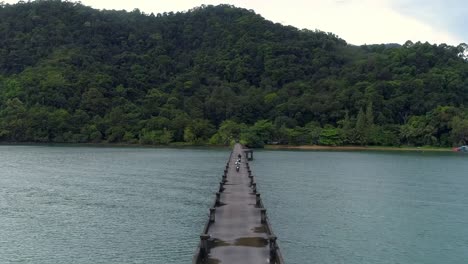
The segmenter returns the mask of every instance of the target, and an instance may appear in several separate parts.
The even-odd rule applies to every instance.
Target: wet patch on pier
[[[257,247],[264,247],[268,245],[268,240],[264,238],[258,237],[245,237],[237,239],[236,240],[234,244],[234,245],[238,246]]]
[[[265,225],[261,225],[263,226],[260,226],[253,228],[253,232],[258,233],[267,233],[267,229]]]
[[[212,248],[226,246],[232,245],[230,244],[225,241],[218,239],[217,240],[216,238],[212,240],[211,244]]]
[[[203,263],[206,264],[220,264],[221,262],[220,260],[213,258],[209,258]]]

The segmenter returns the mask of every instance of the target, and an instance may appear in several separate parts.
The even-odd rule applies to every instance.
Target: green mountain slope
[[[174,142],[225,144],[236,137],[253,146],[260,146],[267,142],[337,145],[346,144],[399,145],[403,144],[444,146],[465,143],[468,139],[468,118],[464,105],[468,100],[468,65],[463,55],[465,46],[432,45],[427,43],[407,43],[403,46],[393,45],[352,46],[330,33],[302,30],[273,23],[250,11],[225,5],[200,7],[185,13],[143,14],[139,11],[98,11],[80,4],[55,0],[44,0],[0,7],[0,140],[11,142],[115,142],[151,144],[166,144]]]

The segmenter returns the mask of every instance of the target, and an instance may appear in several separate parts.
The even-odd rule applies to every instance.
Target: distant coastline
[[[269,150],[308,150],[317,151],[321,150],[344,151],[403,151],[424,152],[428,151],[433,152],[453,152],[452,148],[444,147],[435,147],[431,146],[413,147],[371,146],[334,146],[312,145],[264,145],[263,149]],[[229,148],[229,146],[225,145],[200,144],[178,143],[172,143],[165,145],[161,145],[122,143],[109,143],[105,142],[97,143],[68,143],[46,142],[0,142],[0,146],[35,146],[55,146],[98,147],[121,147],[154,148]],[[263,148],[253,148],[256,149],[261,149]]]
[[[224,145],[219,145],[201,144],[175,143],[155,145],[150,144],[128,143],[110,143],[106,142],[94,143],[89,143],[85,142],[79,143],[73,143],[67,142],[63,143],[55,142],[0,142],[0,146],[45,146],[82,147],[113,147],[148,148],[220,148],[218,149],[225,148],[227,149],[231,147]]]

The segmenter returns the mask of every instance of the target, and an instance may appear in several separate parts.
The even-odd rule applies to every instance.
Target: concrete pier
[[[281,253],[277,245],[277,239],[272,230],[255,181],[248,163],[247,154],[250,158],[254,156],[250,150],[246,152],[240,144],[236,144],[228,160],[217,191],[213,205],[209,210],[209,218],[200,237],[200,242],[193,258],[192,264],[210,264],[214,263],[233,264],[250,264],[271,263],[280,264],[284,263]],[[240,156],[239,171],[235,166]]]

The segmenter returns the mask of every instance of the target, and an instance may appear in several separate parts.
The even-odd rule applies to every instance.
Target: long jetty
[[[248,160],[253,158],[253,152],[244,148],[240,144],[236,144],[229,157],[213,205],[209,210],[209,218],[200,237],[200,241],[193,258],[192,264],[259,264],[263,263],[284,264],[283,258],[277,244],[277,239],[272,230],[260,194],[257,190],[257,185],[249,165]],[[240,157],[240,169],[236,171],[236,163]]]

